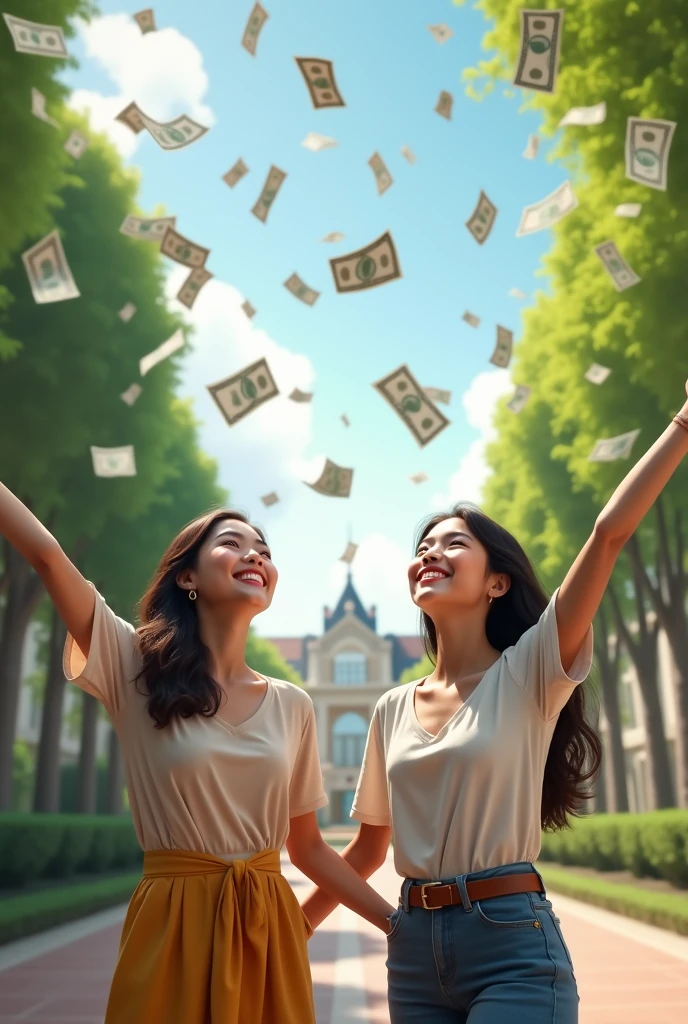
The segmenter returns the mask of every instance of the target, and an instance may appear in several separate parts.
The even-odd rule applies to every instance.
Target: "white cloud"
[[[497,401],[503,396],[512,393],[514,388],[508,371],[499,369],[479,373],[461,398],[468,423],[480,432],[480,436],[472,442],[461,459],[457,471],[449,478],[446,493],[434,493],[431,504],[434,509],[442,509],[459,500],[468,500],[478,503],[482,500],[482,489],[491,472],[485,460],[486,445],[496,437],[492,422]]]
[[[94,19],[90,24],[79,23],[79,30],[85,46],[87,57],[95,61],[114,83],[115,92],[108,96],[85,89],[77,89],[71,95],[70,104],[74,109],[88,112],[93,129],[106,133],[124,157],[131,156],[145,132],[136,135],[114,119],[119,112],[134,100],[144,112],[155,120],[168,121],[182,114],[187,114],[208,128],[216,121],[212,110],[203,102],[209,83],[203,64],[203,56],[194,43],[174,28],[165,28],[142,35],[136,23],[126,14],[113,14]]]

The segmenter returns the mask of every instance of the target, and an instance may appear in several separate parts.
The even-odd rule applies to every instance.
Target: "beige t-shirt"
[[[576,685],[585,679],[592,664],[593,636],[591,627],[567,677],[561,664],[555,614],[556,590],[540,619],[487,670],[477,687],[435,737],[420,726],[414,708],[414,691],[418,681],[393,688],[380,697],[371,722],[363,764],[350,816],[368,824],[392,826],[396,871],[404,877],[438,880],[518,861],[534,861],[539,854],[541,839],[540,813],[544,767],[557,718]]]
[[[164,729],[157,729],[146,708],[145,681],[133,682],[142,664],[135,627],[116,616],[97,592],[90,653],[87,661],[71,636],[67,637],[64,654],[65,676],[101,701],[108,712],[121,743],[130,804],[136,833],[143,850],[177,849],[209,853],[224,859],[245,858],[269,848],[282,849],[289,833],[289,819],[327,805],[320,767],[314,711],[311,698],[304,690],[286,681],[269,678],[266,696],[253,716],[237,727],[222,720],[223,706],[214,717],[174,718]]]

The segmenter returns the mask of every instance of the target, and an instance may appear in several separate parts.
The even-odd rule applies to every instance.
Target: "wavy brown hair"
[[[528,629],[537,622],[550,601],[524,550],[511,534],[471,503],[459,503],[448,512],[436,514],[425,519],[418,527],[414,552],[430,530],[448,518],[462,518],[486,550],[488,558],[488,573],[506,573],[512,583],[506,594],[490,604],[485,626],[488,643],[501,652],[515,644]],[[544,831],[552,832],[570,826],[568,815],[581,815],[586,801],[592,797],[586,784],[598,774],[602,758],[602,747],[599,737],[586,718],[586,697],[589,691],[582,684],[576,686],[558,717],[548,753],[544,774],[541,807],[541,825]],[[437,654],[437,634],[431,618],[421,610],[421,626],[424,649],[434,665]]]
[[[217,713],[224,693],[209,671],[209,652],[200,637],[197,613],[186,592],[177,583],[178,573],[196,566],[200,549],[212,528],[221,520],[238,520],[251,526],[265,543],[265,536],[243,513],[235,510],[219,509],[207,512],[187,524],[172,541],[163,555],[152,579],[138,606],[140,625],[137,630],[143,665],[136,679],[144,682],[148,698],[147,709],[157,728],[167,727],[173,717],[188,718],[196,714],[211,717]]]

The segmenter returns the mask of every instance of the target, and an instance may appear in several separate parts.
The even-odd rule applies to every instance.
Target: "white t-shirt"
[[[561,664],[555,613],[556,590],[537,624],[528,629],[486,672],[476,688],[435,737],[421,727],[414,710],[414,691],[418,681],[390,689],[379,699],[373,715],[351,817],[368,824],[391,826],[396,870],[403,877],[438,880],[514,862],[535,860],[540,852],[542,784],[546,759],[558,716],[576,685],[585,679],[592,665],[593,637],[592,626],[567,676]]]
[[[142,664],[135,627],[115,615],[97,592],[90,652],[87,661],[71,636],[67,637],[64,654],[65,677],[100,700],[108,711],[121,744],[130,805],[137,836],[144,851],[177,849],[209,853],[226,860],[248,857],[269,848],[282,849],[289,834],[289,819],[327,805],[319,762],[315,716],[311,698],[304,690],[289,682],[268,677],[267,695],[253,716],[237,727],[222,719],[223,708],[214,716],[174,717],[168,726],[158,729],[146,709],[145,681],[133,682]]]

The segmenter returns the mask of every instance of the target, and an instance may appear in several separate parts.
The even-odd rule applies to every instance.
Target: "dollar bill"
[[[358,545],[349,541],[343,554],[339,560],[347,564],[351,564],[353,560],[358,549]]]
[[[168,227],[162,239],[161,248],[162,253],[175,261],[192,268],[203,267],[211,251],[192,242],[180,234],[172,227]]]
[[[538,153],[540,140],[538,135],[534,134],[530,134],[527,145],[522,155],[526,159],[532,160],[536,158]]]
[[[60,127],[59,122],[47,114],[46,109],[46,97],[38,90],[33,86],[31,91],[32,99],[32,114],[43,121],[57,128]]]
[[[255,56],[258,39],[260,33],[265,22],[269,16],[266,10],[257,1],[250,15],[242,37],[241,44],[250,54]]]
[[[223,179],[230,188],[234,188],[239,181],[248,173],[249,169],[242,159],[240,157],[236,162],[223,177]]]
[[[507,403],[507,407],[512,413],[516,414],[520,413],[527,402],[531,392],[531,387],[524,385],[518,385],[512,397]]]
[[[551,93],[555,91],[564,16],[564,10],[538,10],[520,9],[521,25],[520,52],[513,84],[525,88]]]
[[[491,356],[489,362],[498,367],[503,368],[508,367],[511,358],[513,345],[513,332],[497,324],[497,331],[495,347]]]
[[[325,465],[319,478],[313,484],[307,482],[307,486],[321,494],[333,497],[349,497],[351,488],[354,469],[342,467],[327,459]]]
[[[73,130],[66,141],[63,148],[75,159],[80,159],[83,154],[89,145],[89,140],[83,134],[76,130]]]
[[[472,214],[466,223],[466,226],[474,238],[479,244],[483,244],[488,237],[493,227],[498,210],[482,190],[479,196],[478,202]]]
[[[429,25],[428,28],[434,39],[440,44],[444,43],[455,34],[452,29],[444,23],[433,25]]]
[[[611,240],[595,247],[595,251],[612,279],[616,289],[620,292],[639,283],[641,279],[623,259],[616,246]]]
[[[184,346],[185,342],[183,331],[180,327],[169,339],[161,344],[151,352],[141,358],[139,365],[140,375],[145,376],[153,367],[167,358],[175,352]]]
[[[350,421],[347,415],[346,414],[342,414],[340,418],[346,428],[350,426]]]
[[[611,438],[597,440],[592,451],[588,457],[588,461],[598,462],[605,461],[614,461],[618,459],[629,457],[634,443],[640,432],[640,428]]]
[[[9,14],[3,13],[3,17],[11,34],[16,52],[52,57],[68,57],[63,33],[60,27],[36,23],[19,18]]]
[[[145,9],[132,15],[140,28],[142,35],[152,31],[156,31],[156,27],[154,13],[153,9]]]
[[[606,118],[606,102],[603,101],[595,105],[571,108],[560,120],[558,127],[571,126],[569,125],[588,126],[597,125],[603,123]]]
[[[615,208],[614,213],[617,217],[634,218],[638,217],[642,208],[642,203],[622,203]]]
[[[412,150],[406,145],[401,148],[401,152],[404,157],[410,164],[414,164],[416,161],[416,157]]]
[[[480,318],[468,311],[463,314],[462,319],[469,325],[475,328],[479,327],[480,323]]]
[[[292,400],[298,403],[310,403],[314,394],[303,391],[298,388],[294,388],[289,397]]]
[[[120,232],[130,237],[150,241],[160,242],[169,228],[173,229],[176,224],[176,217],[146,218],[140,218],[129,214],[120,227]]]
[[[272,204],[286,177],[286,172],[284,172],[273,164],[270,169],[265,183],[258,199],[251,212],[261,221],[265,223]]]
[[[120,396],[121,400],[123,401],[131,407],[142,393],[142,387],[137,383],[132,383]]]
[[[625,152],[626,158],[626,177],[638,183],[663,191],[667,189],[668,160],[672,141],[676,126],[676,122],[664,120],[645,120],[633,117],[628,117]]]
[[[276,492],[271,492],[261,497],[261,501],[265,507],[269,507],[279,502],[279,498]]]
[[[139,116],[144,126],[163,150],[177,150],[192,144],[209,130],[196,122],[187,115],[182,115],[167,123],[159,123],[142,113],[139,108]]]
[[[439,115],[444,117],[448,120],[452,119],[453,98],[452,94],[444,90],[441,90],[437,103],[434,109]]]
[[[406,365],[402,365],[390,374],[376,382],[373,385],[387,401],[410,430],[419,445],[423,446],[427,444],[449,425],[449,421],[436,407],[415,379]]]
[[[137,309],[133,303],[128,302],[119,310],[118,315],[123,322],[128,323],[136,313]]]
[[[409,479],[412,482],[417,485],[428,481],[429,477],[426,473],[421,471],[417,473],[410,476]]]
[[[265,358],[262,358],[235,374],[215,384],[207,386],[209,391],[228,424],[232,426],[245,416],[270,399],[277,396],[279,392]]]
[[[256,310],[247,299],[242,303],[241,307],[247,317],[251,319],[255,316]]]
[[[200,291],[203,287],[214,275],[203,267],[197,267],[192,270],[184,282],[176,297],[178,301],[190,309],[193,305]]]
[[[347,293],[379,286],[402,276],[395,247],[390,233],[386,232],[377,239],[358,251],[329,260],[337,292]]]
[[[296,297],[309,306],[313,306],[321,293],[307,286],[295,272],[284,282],[284,286]]]
[[[321,242],[332,243],[337,243],[343,240],[346,237],[343,233],[335,231],[328,234],[321,239]]]
[[[527,297],[526,293],[519,289],[514,287],[509,290],[509,296],[517,299],[522,300],[526,299]]]
[[[296,57],[295,59],[308,88],[314,109],[346,105],[340,93],[336,84],[332,62],[318,58],[304,58]]]
[[[58,232],[55,230],[22,254],[22,258],[30,284],[34,300],[38,305],[72,299],[80,296],[64,252]]]
[[[375,176],[378,195],[382,195],[393,183],[393,179],[379,153],[375,152],[371,157],[368,162]]]
[[[337,139],[313,132],[309,132],[301,144],[305,148],[311,151],[316,152],[329,148],[333,148],[338,146]]]
[[[439,402],[446,405],[449,405],[451,401],[451,391],[432,387],[425,387],[423,389],[427,397],[433,402]]]
[[[133,444],[120,447],[111,447],[107,448],[94,446],[90,448],[93,462],[94,474],[100,477],[128,477],[136,475],[135,453]]]
[[[606,381],[611,372],[611,369],[595,362],[593,362],[585,373],[584,375],[585,379],[594,384],[599,385]]]
[[[578,205],[578,200],[567,180],[548,196],[533,205],[524,208],[516,235],[520,237],[549,228],[573,211]]]
[[[146,128],[140,110],[134,101],[126,107],[116,116],[115,120],[119,121],[128,127],[133,133],[138,134]]]

